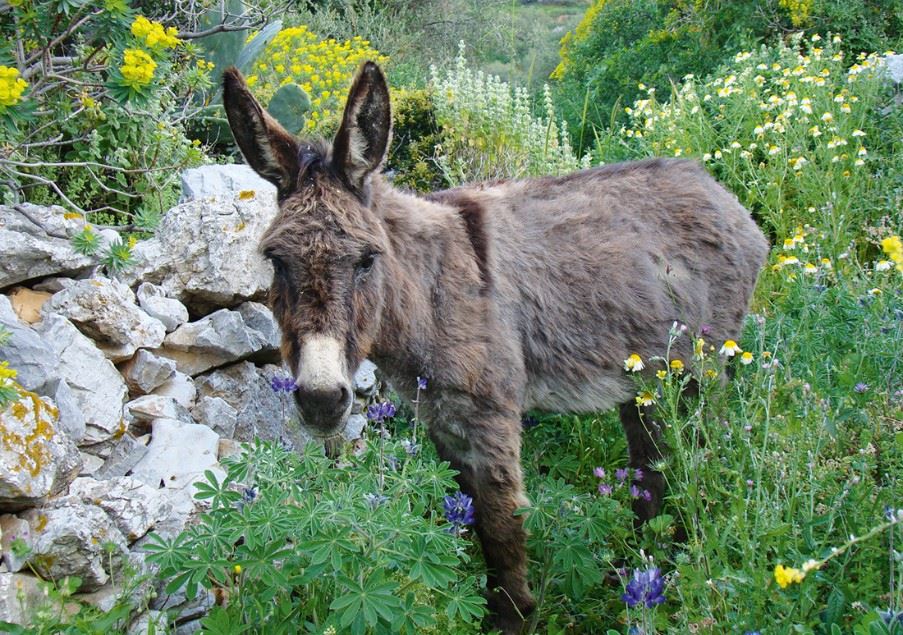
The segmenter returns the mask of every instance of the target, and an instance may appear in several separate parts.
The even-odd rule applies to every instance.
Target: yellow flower
[[[631,354],[624,362],[624,369],[629,372],[638,372],[642,370],[645,366],[642,360],[639,355],[635,354]]]
[[[8,384],[11,380],[15,379],[17,375],[17,371],[8,367],[9,361],[0,362],[0,386],[4,386]]]
[[[125,85],[129,86],[136,89],[150,83],[157,65],[151,57],[145,52],[139,49],[125,49],[124,54],[124,62],[120,69]]]
[[[240,564],[236,564],[235,566],[234,564],[233,570],[235,574],[241,574],[242,572],[242,567]]]
[[[137,245],[138,241],[137,237],[131,234],[128,238],[127,243],[128,247],[130,250],[134,248]]]
[[[174,48],[182,42],[176,37],[177,31],[174,27],[164,28],[161,23],[148,20],[146,17],[139,15],[134,20],[131,27],[131,31],[134,36],[145,43],[151,49],[156,51]]]
[[[742,352],[742,350],[734,340],[728,339],[724,343],[719,352],[719,354],[728,357],[732,357],[737,354]]]
[[[656,377],[661,380],[665,379],[668,373],[664,370],[658,370],[656,373]]]
[[[670,367],[672,371],[678,374],[684,371],[684,363],[679,359],[674,359],[670,361]]]
[[[0,65],[0,111],[5,110],[6,107],[13,106],[20,102],[22,94],[29,84],[19,77],[20,74],[18,69]]]
[[[785,567],[779,563],[774,570],[774,577],[779,586],[783,589],[794,583],[801,583],[805,577],[806,574],[802,571],[791,567]]]
[[[748,365],[752,363],[754,358],[752,352],[746,351],[740,356],[740,360],[743,365]]]
[[[701,338],[697,338],[694,342],[694,356],[700,358],[704,356],[705,339]]]
[[[655,403],[655,399],[653,394],[651,391],[645,390],[637,394],[636,401],[637,405],[642,406],[650,406]]]

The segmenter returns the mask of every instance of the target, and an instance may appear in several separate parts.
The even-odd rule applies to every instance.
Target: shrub
[[[590,158],[579,159],[572,149],[565,124],[556,115],[548,86],[545,91],[544,116],[533,116],[532,103],[525,89],[511,87],[497,78],[469,68],[465,59],[462,46],[454,66],[441,73],[435,66],[431,68],[433,99],[437,121],[444,131],[439,161],[447,180],[454,185],[469,181],[566,173],[587,165]]]
[[[178,39],[174,27],[166,27],[130,10],[125,3],[60,3],[44,0],[26,0],[8,5],[6,18],[0,22],[0,98],[0,177],[5,183],[3,202],[27,199],[37,203],[61,203],[74,212],[93,214],[96,221],[147,227],[176,200],[179,170],[204,160],[201,149],[184,136],[182,125],[192,112],[191,93],[210,84],[205,62],[196,60],[193,48]]]
[[[330,130],[337,127],[353,75],[363,61],[370,60],[383,64],[388,59],[370,46],[368,41],[359,36],[340,42],[332,38],[321,39],[304,25],[281,30],[266,47],[247,80],[257,96],[266,104],[281,86],[293,82],[299,85],[310,97],[310,112],[304,125],[307,132],[316,129]],[[290,130],[295,134],[302,130]]]
[[[395,174],[393,182],[398,186],[421,192],[427,192],[441,189],[449,185],[439,165],[435,150],[442,145],[442,130],[437,122],[435,108],[431,91],[423,89],[396,89],[391,92],[393,124],[392,144],[387,162],[389,170]]]
[[[903,117],[898,109],[881,118],[876,116],[890,98],[884,80],[876,70],[878,55],[860,55],[848,70],[838,35],[829,40],[815,35],[809,40],[737,54],[733,62],[706,81],[690,77],[665,100],[659,101],[656,89],[647,87],[647,96],[626,108],[627,122],[613,139],[601,134],[598,151],[601,158],[621,157],[627,145],[643,154],[701,158],[722,182],[735,192],[779,243],[799,233],[797,227],[811,222],[827,231],[827,256],[833,257],[848,249],[850,239],[868,222],[875,222],[903,167],[896,159],[900,149],[899,135],[889,131],[902,129]]]
[[[148,546],[149,560],[159,565],[161,576],[170,580],[166,592],[173,592],[184,584],[191,598],[199,588],[214,589],[226,599],[203,619],[204,628],[213,632],[235,632],[236,627],[257,632],[440,633],[477,633],[485,602],[479,593],[479,580],[470,569],[463,535],[442,518],[443,496],[455,486],[449,466],[423,455],[416,444],[386,441],[379,437],[361,455],[344,457],[338,467],[311,444],[297,454],[272,444],[257,444],[227,465],[228,475],[220,481],[208,472],[206,483],[200,483],[197,498],[208,500],[211,506],[198,524],[172,540],[155,537]]]
[[[632,102],[640,93],[639,82],[664,92],[686,74],[707,75],[737,51],[753,42],[801,28],[810,33],[832,31],[846,40],[845,53],[855,55],[862,51],[881,51],[894,46],[903,36],[903,12],[894,0],[784,0],[776,4],[766,0],[720,0],[705,3],[682,0],[595,0],[576,29],[562,40],[561,61],[554,73],[566,117],[574,130],[607,124],[612,116],[618,116],[615,104]]]

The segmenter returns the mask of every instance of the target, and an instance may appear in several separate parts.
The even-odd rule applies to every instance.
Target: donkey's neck
[[[392,248],[386,259],[387,276],[381,333],[375,345],[374,358],[392,375],[405,382],[418,375],[434,378],[441,374],[456,375],[455,359],[448,359],[449,339],[459,339],[462,329],[476,328],[485,315],[486,297],[482,263],[472,240],[472,231],[460,207],[435,200],[429,200],[399,191],[381,179],[373,179],[373,207],[382,217]]]

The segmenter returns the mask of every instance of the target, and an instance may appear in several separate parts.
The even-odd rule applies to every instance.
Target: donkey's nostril
[[[311,388],[299,385],[296,395],[300,406],[304,414],[318,420],[329,419],[342,415],[349,405],[350,399],[350,388],[345,385],[338,385],[331,387],[323,387]]]

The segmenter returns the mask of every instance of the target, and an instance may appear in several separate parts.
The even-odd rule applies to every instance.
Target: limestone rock
[[[377,384],[376,372],[377,368],[375,364],[369,360],[365,359],[360,365],[356,371],[353,378],[353,387],[356,394],[365,397],[370,397],[376,392]]]
[[[276,214],[278,208],[274,186],[256,175],[247,165],[214,165],[186,171],[183,175],[186,201],[165,214],[156,230],[154,237],[137,245],[133,251],[136,264],[124,273],[124,280],[130,285],[143,281],[157,284],[165,290],[167,296],[179,299],[195,314],[207,314],[214,308],[235,306],[245,300],[263,297],[272,280],[272,268],[257,251],[259,239]]]
[[[190,376],[176,370],[170,378],[160,386],[154,390],[154,394],[174,398],[183,408],[190,409],[194,407],[197,395],[197,390],[193,380]]]
[[[208,426],[221,436],[230,439],[234,436],[237,420],[238,411],[222,398],[210,396],[201,396],[191,413],[198,423]]]
[[[93,454],[85,452],[80,452],[82,460],[82,468],[77,476],[83,477],[88,476],[94,476],[102,467],[105,462],[103,459]]]
[[[297,419],[294,403],[290,396],[282,396],[275,394],[270,385],[271,378],[282,370],[278,367],[270,365],[260,368],[249,362],[242,362],[208,373],[195,379],[200,397],[219,397],[237,411],[237,424],[233,435],[236,440],[250,442],[255,439],[287,441],[299,448],[309,438],[295,425],[286,427],[286,419]]]
[[[12,334],[6,344],[0,347],[0,358],[9,362],[10,367],[18,370],[17,381],[26,389],[41,393],[45,385],[56,377],[57,355],[44,338],[19,319],[9,299],[5,295],[0,295],[0,325]]]
[[[278,340],[274,343],[270,332],[262,333],[248,325],[240,312],[227,309],[221,309],[195,322],[185,324],[166,336],[165,345],[160,354],[174,360],[180,372],[195,376],[208,370],[263,353],[278,354]],[[251,312],[252,319],[262,322],[259,311]]]
[[[3,256],[0,260],[0,289],[25,281],[55,274],[77,274],[88,270],[95,265],[93,258],[76,253],[71,243],[71,237],[83,229],[84,219],[67,217],[66,210],[60,207],[46,207],[24,203],[10,206],[0,205],[0,252]]]
[[[44,306],[44,313],[57,313],[67,318],[96,343],[106,356],[115,362],[127,359],[133,355],[138,348],[156,348],[162,344],[166,332],[163,324],[140,309],[135,303],[135,297],[131,290],[121,282],[101,277],[81,280],[54,295]]]
[[[129,474],[134,466],[138,464],[148,452],[147,445],[127,432],[120,437],[112,447],[106,459],[98,470],[92,475],[97,479],[111,479]]]
[[[134,357],[120,366],[120,371],[128,387],[130,396],[138,396],[148,394],[168,380],[176,370],[175,362],[169,359],[160,357],[147,350],[142,349],[137,351]]]
[[[49,344],[57,359],[56,373],[66,381],[85,418],[87,430],[79,445],[89,445],[107,441],[115,435],[123,433],[127,427],[123,418],[122,405],[127,394],[127,389],[124,381],[111,362],[98,350],[96,346],[66,319],[56,314],[50,314],[38,325],[36,330],[43,340]]]
[[[2,559],[8,570],[12,572],[18,572],[27,564],[27,558],[17,553],[12,544],[17,541],[22,541],[29,550],[32,542],[31,529],[28,522],[12,514],[5,514],[0,517],[0,530],[2,530],[2,539],[0,539],[0,546],[2,546]]]
[[[62,490],[78,473],[81,467],[81,459],[75,444],[64,434],[58,432],[58,411],[50,399],[40,397],[35,392],[18,389],[19,398],[9,404],[0,414],[0,506],[9,510],[21,509],[42,502],[49,496]]]
[[[36,612],[51,603],[40,587],[40,580],[34,576],[20,573],[5,573],[0,573],[0,621],[26,626],[30,625]]]
[[[149,610],[137,617],[128,627],[127,635],[145,635],[167,633],[169,624],[167,619],[165,613],[155,610]]]
[[[898,54],[896,55],[889,55],[884,58],[884,64],[888,77],[893,84],[900,85],[903,81],[903,54]]]
[[[95,591],[107,582],[111,569],[120,571],[128,549],[125,540],[106,513],[100,507],[91,504],[87,505],[70,496],[58,500],[54,505],[39,509],[30,509],[21,515],[31,526],[33,541],[29,564],[44,578],[57,580],[65,576],[77,576],[83,580],[79,590],[86,592]]]
[[[9,294],[9,299],[15,312],[22,321],[31,324],[35,323],[41,319],[41,309],[46,301],[50,298],[52,294],[42,291],[34,291],[25,287],[16,287]]]
[[[193,422],[190,413],[172,397],[151,394],[140,397],[127,403],[125,407],[128,413],[137,421],[149,423],[155,419],[164,418],[173,419],[187,423]]]
[[[168,500],[156,489],[132,477],[123,476],[115,479],[102,481],[91,478],[78,478],[70,485],[70,495],[80,498],[84,503],[97,505],[106,512],[122,535],[131,543],[143,536],[170,513],[171,506]]]
[[[164,325],[167,332],[171,332],[190,319],[186,306],[177,299],[166,297],[165,289],[148,282],[144,282],[138,288],[136,294],[141,308],[149,315],[161,321]]]
[[[194,510],[193,495],[195,491],[193,484],[202,479],[205,470],[214,469],[217,474],[224,474],[217,464],[218,435],[209,428],[198,424],[187,424],[173,419],[156,419],[152,425],[152,435],[147,454],[132,470],[132,476],[138,480],[169,495],[174,511],[179,514],[187,514]]]

